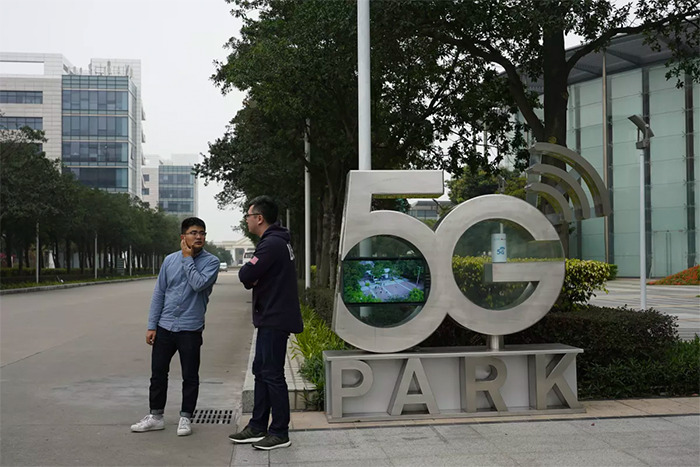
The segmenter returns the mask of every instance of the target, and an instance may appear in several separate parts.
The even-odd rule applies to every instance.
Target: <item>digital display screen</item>
[[[426,263],[423,259],[381,258],[382,259],[374,258],[370,259],[345,259],[342,264],[343,300],[347,305],[369,303],[418,304],[424,304],[428,290],[426,286],[428,276]]]

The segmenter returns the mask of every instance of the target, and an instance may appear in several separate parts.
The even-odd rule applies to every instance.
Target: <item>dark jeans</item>
[[[188,331],[172,332],[157,326],[156,336],[152,351],[152,374],[150,382],[149,394],[150,414],[163,414],[166,405],[170,362],[176,351],[179,353],[183,379],[182,388],[182,402],[180,416],[191,418],[194,413],[198,396],[199,382],[200,351],[203,340],[201,331]]]
[[[290,418],[290,412],[288,390],[284,371],[288,333],[280,330],[269,328],[258,328],[257,332],[256,349],[252,370],[255,377],[254,404],[252,417],[248,426],[259,431],[267,431],[273,435],[287,437]],[[267,429],[271,411],[272,422]]]

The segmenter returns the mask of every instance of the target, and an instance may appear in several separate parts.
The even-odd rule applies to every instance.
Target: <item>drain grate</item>
[[[233,417],[233,410],[211,409],[196,409],[193,415],[192,423],[199,424],[231,424]]]

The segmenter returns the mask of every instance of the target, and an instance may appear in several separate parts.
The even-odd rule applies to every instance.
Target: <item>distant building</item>
[[[44,131],[47,141],[42,147],[48,158],[62,160],[64,171],[72,172],[81,183],[107,191],[126,193],[140,198],[142,193],[141,170],[143,163],[142,143],[146,140],[141,126],[145,118],[141,100],[141,60],[103,59],[92,58],[87,69],[74,67],[62,54],[13,53],[1,52],[0,58],[0,128],[16,129],[25,125]]]
[[[144,201],[148,202],[153,208],[158,207],[171,214],[184,218],[198,215],[198,192],[196,178],[193,172],[193,167],[197,162],[198,155],[194,154],[173,154],[170,159],[163,159],[157,156],[148,156],[148,166],[143,168],[143,177],[142,194]]]
[[[408,214],[421,220],[436,220],[440,217],[441,209],[448,209],[453,203],[448,200],[417,199],[416,199],[409,202],[410,206]]]

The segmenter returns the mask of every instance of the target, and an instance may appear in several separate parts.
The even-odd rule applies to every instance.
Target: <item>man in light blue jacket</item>
[[[198,397],[200,354],[206,309],[213,286],[218,276],[219,259],[203,249],[206,237],[205,224],[200,218],[192,217],[181,221],[181,250],[168,255],[161,266],[151,303],[145,342],[152,346],[151,375],[149,394],[150,414],[131,427],[132,432],[142,432],[165,429],[163,417],[167,395],[169,366],[175,351],[179,353],[183,379],[180,418],[177,431],[178,436],[190,435],[192,431],[190,425]]]

